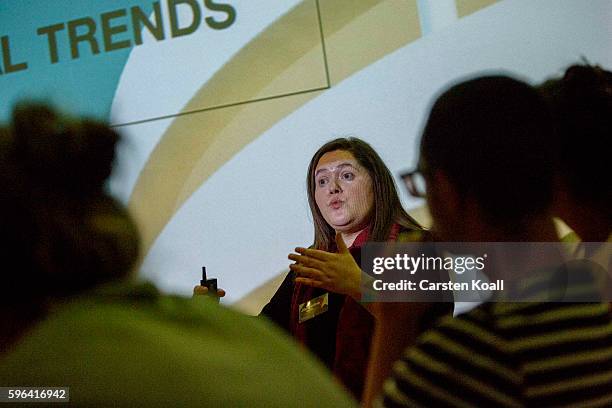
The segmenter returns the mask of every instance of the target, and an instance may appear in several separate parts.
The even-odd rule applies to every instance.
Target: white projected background
[[[233,303],[288,268],[287,254],[297,245],[310,245],[313,235],[306,195],[305,176],[309,159],[320,145],[337,136],[356,135],[372,144],[395,174],[415,164],[418,137],[431,99],[452,80],[481,71],[511,71],[530,81],[540,81],[583,57],[607,67],[612,67],[610,1],[504,0],[461,19],[457,19],[453,1],[419,1],[423,37],[386,56],[333,86],[278,122],[243,149],[205,181],[172,217],[146,254],[142,265],[141,276],[154,282],[164,291],[188,295],[198,281],[200,268],[203,264],[228,292],[225,302]],[[173,65],[173,59],[146,44],[133,50],[122,75],[113,106],[113,123],[126,123],[134,116],[151,117],[163,114],[157,104],[139,105],[133,102],[133,93],[151,92],[145,97],[154,102],[163,97],[163,110],[179,111],[212,75],[245,44],[300,1],[272,1],[264,14],[252,0],[235,1],[236,8],[249,17],[249,25],[241,24],[240,17],[231,32],[223,34],[223,47],[208,47],[207,64],[200,71]],[[114,191],[126,201],[148,157],[173,119],[169,118],[146,123],[119,127],[127,140],[121,151],[119,171],[113,184]],[[198,34],[155,45],[174,49],[167,52],[187,53],[201,39]],[[153,81],[173,89],[171,100],[159,95],[156,87],[146,86]],[[423,203],[413,200],[400,188],[406,208],[419,207]],[[202,34],[210,44],[212,36],[222,34],[207,32]],[[203,56],[195,53],[193,68]],[[179,85],[172,84],[177,75],[181,78]]]

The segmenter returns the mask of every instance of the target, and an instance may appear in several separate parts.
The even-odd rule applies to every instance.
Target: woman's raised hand
[[[332,292],[348,295],[357,300],[360,298],[361,270],[350,253],[340,233],[336,233],[336,240],[338,253],[332,253],[320,250],[303,248],[299,247],[294,249],[298,254],[292,253],[287,256],[296,263],[290,265],[290,269],[296,273],[296,277],[295,282],[301,283],[315,287],[322,288]]]

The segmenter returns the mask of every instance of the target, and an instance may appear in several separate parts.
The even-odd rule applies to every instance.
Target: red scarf
[[[368,311],[350,296],[345,296],[343,305],[340,311],[336,332],[335,356],[332,371],[353,394],[359,401],[363,391],[368,361],[371,339],[374,329],[374,319]],[[301,343],[307,345],[308,339],[307,325],[298,323],[299,305],[313,298],[315,288],[302,284],[296,283],[292,300],[291,315],[291,330],[296,339]],[[369,228],[365,228],[357,237],[349,249],[354,258],[359,259],[361,248],[369,239]],[[389,241],[395,241],[400,230],[399,224],[393,224],[389,236]]]

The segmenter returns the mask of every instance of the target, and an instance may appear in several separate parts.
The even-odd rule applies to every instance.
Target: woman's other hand
[[[194,298],[195,296],[208,295],[208,289],[206,286],[198,285],[193,288],[193,294]],[[225,296],[226,292],[222,289],[217,289],[217,297],[220,298]]]

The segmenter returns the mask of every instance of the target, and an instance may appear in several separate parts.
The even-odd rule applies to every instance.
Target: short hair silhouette
[[[502,225],[520,222],[531,215],[545,212],[550,206],[552,197],[553,157],[549,151],[552,136],[550,118],[545,102],[534,88],[523,82],[506,76],[483,76],[456,84],[439,96],[432,107],[421,141],[421,159],[420,166],[424,172],[439,170],[443,171],[461,195],[474,197],[491,223]]]
[[[549,80],[541,85],[540,89],[550,106],[556,127],[557,138],[554,147],[558,155],[558,171],[568,189],[576,199],[606,212],[612,207],[612,190],[609,185],[609,147],[612,130],[612,73],[597,66],[585,65],[572,65],[567,69],[562,77]]]
[[[0,133],[0,246],[5,264],[13,266],[4,268],[2,303],[17,304],[44,302],[44,298],[73,295],[96,285],[127,276],[138,257],[138,235],[135,225],[125,209],[105,192],[105,183],[111,171],[118,134],[108,127],[95,121],[70,119],[62,116],[45,104],[26,104],[15,107],[11,123]]]

